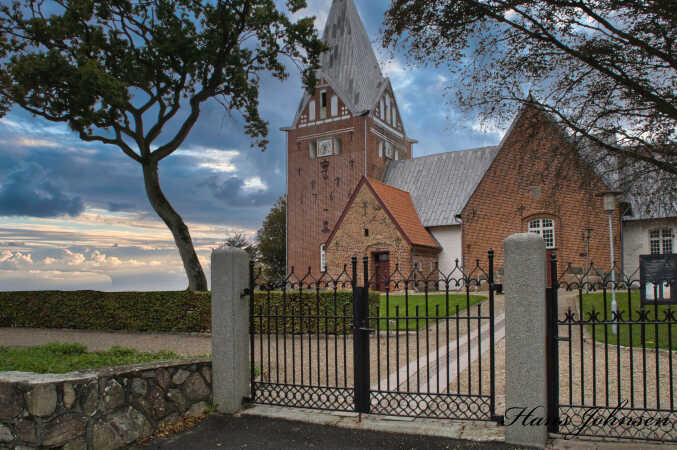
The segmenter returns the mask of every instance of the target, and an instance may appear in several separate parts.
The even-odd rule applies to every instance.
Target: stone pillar
[[[218,411],[225,413],[234,413],[241,409],[243,398],[250,395],[249,372],[249,296],[242,295],[248,286],[248,255],[244,250],[230,247],[222,247],[213,251],[211,259],[212,297],[211,301],[212,317],[212,360],[213,382],[213,402],[217,405]]]
[[[504,242],[505,263],[504,268],[506,364],[506,443],[543,448],[547,442],[548,434],[546,419],[548,409],[547,400],[546,321],[546,252],[544,240],[536,233],[522,233],[509,236]]]

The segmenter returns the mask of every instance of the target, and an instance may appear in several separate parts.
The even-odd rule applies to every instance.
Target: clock
[[[331,139],[328,139],[324,140],[320,140],[318,143],[318,152],[317,156],[320,157],[324,157],[329,156],[333,154],[332,147],[332,141]]]

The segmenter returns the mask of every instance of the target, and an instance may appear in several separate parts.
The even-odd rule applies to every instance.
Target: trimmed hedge
[[[273,334],[278,333],[315,333],[319,332],[340,333],[352,331],[352,291],[321,291],[319,297],[311,290],[304,290],[301,297],[298,291],[288,291],[283,298],[282,291],[255,291],[254,325],[255,333]],[[369,300],[369,314],[373,317],[379,304],[380,294],[376,292],[370,291]]]
[[[0,292],[0,326],[10,326],[44,328],[61,328],[102,330],[200,332],[211,329],[210,292],[198,293],[185,291],[175,292],[110,292],[88,291],[30,291],[28,292]]]
[[[21,327],[168,332],[204,332],[211,329],[211,294],[207,292],[172,291],[160,292],[110,292],[88,291],[26,291],[22,292],[0,292],[0,326],[7,327],[12,326]],[[304,304],[304,314],[308,314],[308,305],[311,309],[311,314],[316,314],[317,301],[314,291],[303,291],[303,299],[299,300],[298,292],[288,292],[285,302],[290,309],[293,304],[297,315],[300,304]],[[255,291],[256,312],[265,305],[282,307],[282,296],[280,291],[263,292]],[[333,315],[334,301],[334,292],[320,292],[320,312],[329,311]],[[351,291],[340,291],[335,295],[338,308],[351,303]],[[369,302],[372,312],[378,304],[379,294],[372,291]],[[255,324],[257,331],[261,323],[258,319]],[[351,308],[346,306],[348,315],[352,314]],[[295,325],[296,331],[301,331],[301,327]],[[264,320],[264,333],[268,323]],[[283,331],[280,319],[279,332]],[[292,331],[290,321],[287,331]],[[327,328],[333,331],[333,325]]]

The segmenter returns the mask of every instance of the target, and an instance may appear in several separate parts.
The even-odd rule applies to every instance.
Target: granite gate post
[[[212,282],[211,308],[212,312],[212,360],[213,382],[213,401],[219,411],[225,413],[234,413],[241,409],[243,399],[250,394],[249,365],[249,314],[248,295],[245,295],[245,290],[248,286],[248,267],[249,261],[247,253],[241,249],[225,246],[213,251],[211,256],[212,266],[211,274]]]
[[[536,233],[522,233],[509,236],[504,242],[504,250],[505,258],[504,267],[506,366],[506,411],[505,415],[506,433],[506,442],[510,444],[531,446],[543,448],[547,441],[549,431],[546,422],[548,407],[547,398],[546,319],[546,250],[543,238]]]

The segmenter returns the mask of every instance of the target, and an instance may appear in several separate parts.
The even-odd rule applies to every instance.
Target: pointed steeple
[[[338,94],[355,115],[373,108],[385,82],[377,60],[359,14],[352,0],[334,0],[326,24],[323,39],[330,49],[321,56],[321,76],[325,76]]]

